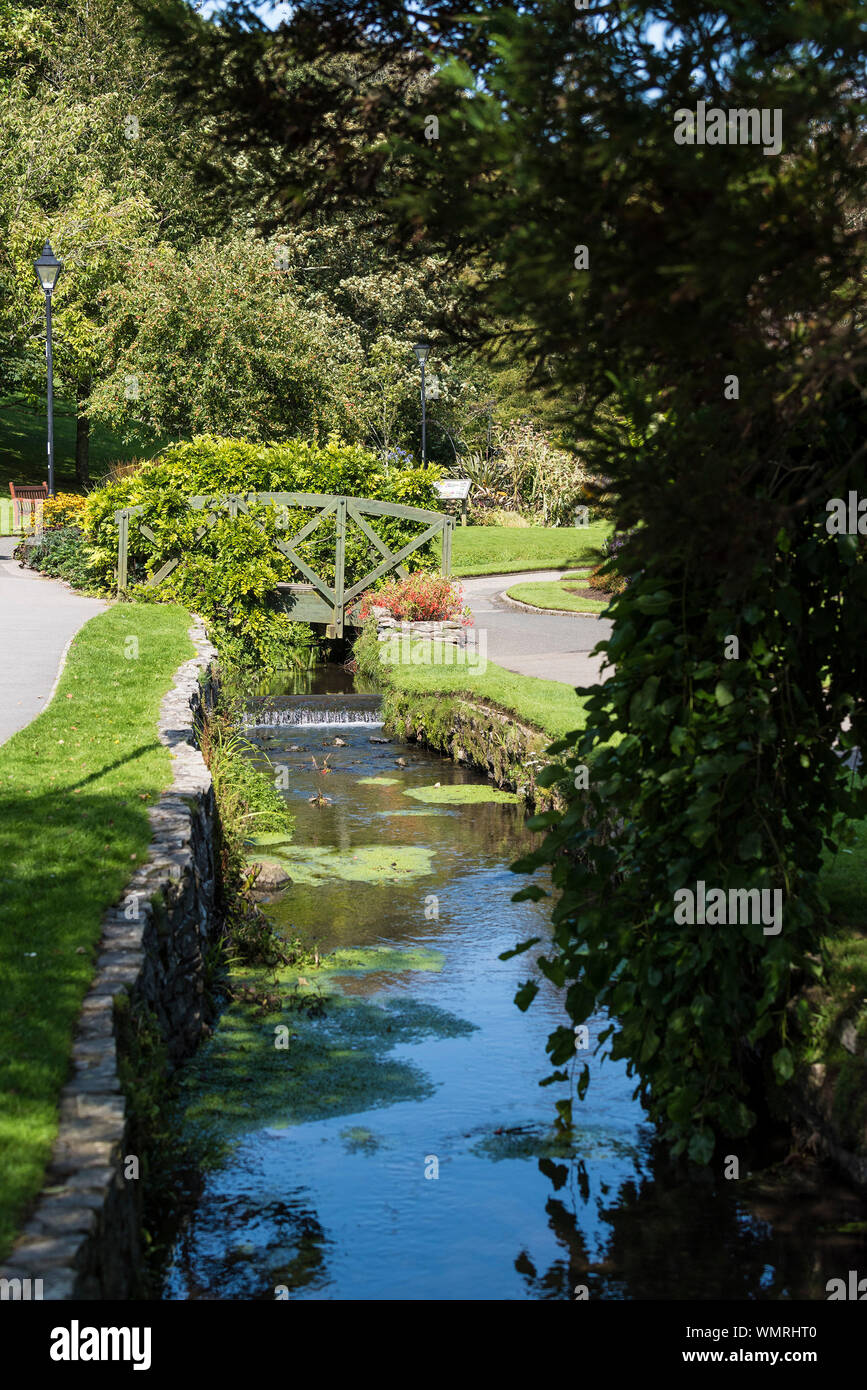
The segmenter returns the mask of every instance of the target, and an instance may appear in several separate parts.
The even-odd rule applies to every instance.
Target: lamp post
[[[421,368],[421,393],[422,415],[422,431],[421,435],[422,445],[422,465],[426,467],[426,403],[425,380],[425,363],[430,351],[430,344],[419,342],[414,345],[413,349]]]
[[[54,255],[47,240],[42,255],[35,261],[34,266],[38,280],[45,294],[46,310],[47,405],[47,444],[48,466],[48,488],[49,496],[55,496],[54,459],[53,383],[52,324],[51,300],[53,291],[63,267],[61,263]]]

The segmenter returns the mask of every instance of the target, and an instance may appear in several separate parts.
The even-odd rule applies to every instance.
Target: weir
[[[247,729],[289,726],[328,727],[334,725],[345,725],[351,727],[359,725],[379,725],[381,721],[381,696],[368,694],[350,694],[345,692],[332,695],[305,695],[270,698],[260,702],[250,701],[245,711],[244,724]]]

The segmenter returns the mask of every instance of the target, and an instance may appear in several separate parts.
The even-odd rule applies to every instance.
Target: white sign
[[[465,500],[468,496],[471,484],[471,479],[453,478],[434,483],[434,488],[440,500],[458,499]]]

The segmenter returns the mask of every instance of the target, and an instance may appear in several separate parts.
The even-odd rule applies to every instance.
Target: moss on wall
[[[551,737],[520,722],[513,716],[458,695],[441,694],[430,696],[390,689],[384,694],[382,710],[386,731],[394,736],[421,743],[451,757],[455,761],[490,773],[497,786],[521,795],[537,810],[545,810],[557,805],[556,793],[536,785],[537,774],[549,760],[545,753]]]

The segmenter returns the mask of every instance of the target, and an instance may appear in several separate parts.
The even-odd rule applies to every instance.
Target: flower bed
[[[418,571],[406,578],[388,581],[377,591],[368,591],[361,597],[360,616],[363,622],[372,616],[386,615],[400,622],[413,623],[458,622],[465,627],[472,626],[473,621],[468,606],[464,604],[462,587],[449,579]]]

